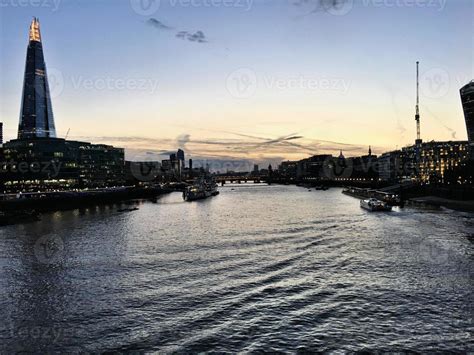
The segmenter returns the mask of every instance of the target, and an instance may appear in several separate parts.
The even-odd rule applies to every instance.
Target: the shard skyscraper
[[[46,69],[41,40],[40,25],[38,19],[34,18],[30,27],[25,69],[20,120],[18,134],[18,139],[27,139],[45,137],[56,138],[56,133]]]

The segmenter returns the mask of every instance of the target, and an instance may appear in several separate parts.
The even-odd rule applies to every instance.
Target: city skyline
[[[164,154],[181,146],[192,159],[241,159],[262,162],[303,158],[316,153],[335,153],[342,148],[347,156],[364,154],[370,144],[376,154],[412,143],[415,138],[414,103],[414,62],[419,59],[421,72],[421,135],[424,140],[465,140],[467,135],[458,90],[472,79],[472,55],[468,46],[457,45],[458,41],[469,43],[469,31],[461,31],[472,7],[470,2],[447,3],[442,9],[397,7],[390,13],[392,20],[398,16],[425,16],[426,27],[409,34],[414,23],[406,21],[404,31],[397,40],[395,31],[387,32],[385,37],[372,34],[371,38],[390,42],[395,50],[403,41],[410,49],[417,48],[417,53],[404,51],[391,71],[381,72],[381,65],[395,64],[387,55],[369,64],[361,62],[364,55],[336,36],[350,37],[349,27],[366,16],[365,12],[383,17],[388,8],[352,3],[348,13],[340,14],[348,8],[311,11],[289,4],[252,3],[250,9],[216,7],[206,8],[211,12],[223,12],[223,18],[237,20],[250,15],[250,29],[267,28],[271,19],[282,19],[286,9],[295,14],[288,17],[276,34],[282,36],[283,44],[268,36],[261,51],[255,51],[255,45],[223,29],[219,36],[210,35],[212,26],[191,22],[197,31],[175,25],[179,13],[188,21],[186,5],[173,6],[162,1],[159,9],[148,15],[136,8],[137,2],[123,2],[113,11],[120,16],[120,26],[110,27],[111,15],[105,15],[104,20],[83,31],[71,30],[81,25],[80,20],[67,21],[75,7],[65,0],[57,9],[5,7],[2,11],[3,46],[9,58],[2,54],[2,99],[1,112],[5,126],[5,140],[15,138],[19,111],[17,90],[23,70],[16,72],[23,62],[25,38],[32,12],[39,13],[45,38],[45,49],[54,109],[57,119],[58,137],[63,137],[71,130],[70,138],[83,139],[126,147],[129,159],[140,159],[148,152]],[[330,24],[337,26],[327,37],[334,37],[336,45],[323,36],[315,36],[324,54],[317,56],[312,41],[298,42],[299,53],[290,56],[291,39],[305,29],[327,29]],[[435,37],[442,41],[443,26],[453,27],[449,37],[454,54],[436,51]],[[340,55],[347,46],[354,57],[343,66]],[[124,50],[115,43],[119,39],[124,48],[136,50],[135,55],[123,52],[114,55],[111,49]],[[92,39],[94,32],[109,36],[111,43]],[[312,68],[310,60],[316,57],[324,70]],[[265,62],[278,52],[285,50],[285,57]],[[255,31],[256,43],[270,34]],[[57,31],[62,22],[72,27],[70,31]],[[378,43],[365,48],[370,52],[388,43]],[[241,50],[248,47],[249,53],[231,50],[231,43]],[[90,13],[82,8],[77,17],[84,18]],[[150,61],[149,55],[158,53],[164,48],[163,54]],[[96,10],[104,4],[92,4],[90,11]],[[77,57],[77,53],[89,52],[94,55]],[[17,12],[21,16],[4,16],[9,12]],[[375,22],[386,30],[379,17]],[[358,31],[369,31],[371,25],[366,26]],[[231,21],[229,27],[243,25]],[[198,65],[192,67],[191,54]],[[169,53],[178,54],[174,62]],[[139,38],[133,42],[133,33]],[[128,33],[127,29],[141,32]],[[305,53],[308,57],[296,56]]]

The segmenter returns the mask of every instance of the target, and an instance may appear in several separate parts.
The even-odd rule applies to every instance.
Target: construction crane
[[[419,103],[419,61],[417,61],[416,64],[416,111],[415,115],[417,134],[417,138],[415,142],[418,145],[422,143],[420,132],[420,124]]]

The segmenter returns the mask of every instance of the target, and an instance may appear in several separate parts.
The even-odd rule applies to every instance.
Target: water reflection
[[[317,192],[290,186],[245,185],[223,187],[219,196],[195,203],[184,203],[180,193],[167,195],[154,202],[138,202],[139,211],[118,214],[119,204],[45,215],[40,222],[6,227],[0,230],[0,277],[1,307],[5,315],[1,335],[2,351],[59,352],[102,351],[254,351],[266,349],[272,351],[328,351],[332,349],[410,350],[417,349],[467,350],[469,346],[471,284],[472,244],[468,238],[474,227],[472,215],[442,210],[398,209],[391,213],[372,214],[360,209],[357,200],[342,195],[338,189]]]

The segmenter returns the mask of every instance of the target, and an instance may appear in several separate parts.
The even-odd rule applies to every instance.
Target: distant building
[[[282,177],[289,178],[296,178],[298,163],[298,161],[284,161],[279,165],[278,169],[279,173]]]
[[[185,154],[183,150],[182,149],[178,149],[177,154],[177,158],[180,163],[181,167],[181,169],[184,169],[185,165]]]
[[[161,163],[162,170],[165,172],[167,172],[171,170],[171,160],[167,159],[166,160],[162,160]]]
[[[122,186],[124,182],[124,170],[125,166],[123,149],[101,144],[93,144],[85,142],[71,141],[55,138],[36,138],[32,139],[11,140],[3,145],[3,158],[0,171],[5,190],[9,192],[30,191],[42,191],[58,189],[85,188]]]
[[[258,164],[254,164],[253,168],[253,172],[254,174],[258,174],[259,172],[259,166]]]
[[[0,145],[4,144],[3,143],[3,124],[4,123],[0,122]]]
[[[466,125],[467,130],[468,140],[470,144],[474,144],[474,80],[473,80],[460,89],[460,94],[464,113]]]
[[[400,150],[398,150],[384,153],[377,158],[377,164],[378,178],[383,181],[387,182],[398,183],[404,180],[412,180],[416,179],[416,171],[414,165],[414,145]]]
[[[44,58],[40,30],[40,25],[38,19],[34,18],[30,27],[23,86],[23,95],[21,103],[21,107],[20,120],[18,134],[18,139],[45,138],[52,138],[56,137],[56,133],[51,101],[50,93],[47,74]]]
[[[310,178],[328,179],[332,178],[328,176],[328,163],[332,162],[335,158],[331,155],[325,155],[316,155],[299,161],[297,166],[296,177],[297,179],[306,178]]]

